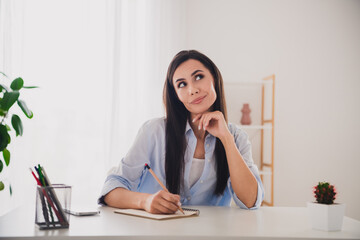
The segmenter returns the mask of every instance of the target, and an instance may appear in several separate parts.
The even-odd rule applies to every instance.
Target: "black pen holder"
[[[35,222],[39,227],[41,229],[50,229],[69,228],[69,222],[70,218],[69,214],[64,211],[64,209],[70,209],[71,197],[71,187],[63,184],[54,184],[51,186],[44,187],[40,186],[37,186],[36,193],[36,205]]]

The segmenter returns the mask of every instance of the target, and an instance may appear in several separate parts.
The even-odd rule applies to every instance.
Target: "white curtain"
[[[10,78],[7,78],[0,74],[0,82],[8,86],[14,78],[19,76],[23,71],[23,30],[24,24],[23,13],[24,5],[22,0],[12,1],[0,0],[0,71],[6,74]],[[10,161],[10,164],[7,168],[1,154],[0,158],[3,163],[3,169],[0,175],[0,180],[4,183],[5,187],[4,191],[0,191],[0,216],[16,206],[19,200],[15,199],[10,196],[10,188],[13,188],[12,179],[14,172],[12,166],[14,161]],[[14,142],[15,135],[10,133],[12,139]],[[8,118],[5,122],[9,125],[11,124]]]
[[[0,194],[0,215],[18,205],[35,202],[35,182],[30,173],[28,168],[40,163],[44,166],[53,183],[65,183],[72,186],[72,204],[91,204],[95,203],[108,170],[119,163],[130,147],[142,123],[151,118],[164,116],[162,101],[162,89],[168,64],[176,53],[186,47],[185,25],[186,13],[186,2],[179,0],[174,1],[160,0],[61,0],[56,1],[38,0],[29,1],[15,0],[0,0],[1,14],[1,63],[4,71],[13,77],[22,76],[27,85],[38,85],[39,89],[26,91],[22,96],[34,114],[34,119],[23,119],[24,135],[20,138],[12,137],[11,149],[12,157],[10,166],[11,174],[5,175],[1,173],[0,177],[7,176],[13,187],[13,197],[5,197]]]
[[[11,76],[22,71],[23,65],[23,32],[24,22],[23,13],[24,7],[23,0],[12,1],[6,0],[0,0],[0,71],[4,72],[8,75]]]
[[[185,6],[183,2],[177,1],[155,0],[156,1],[140,0],[125,0],[121,1],[111,1],[109,9],[114,9],[114,16],[113,71],[113,81],[114,85],[112,102],[113,102],[112,114],[110,154],[109,159],[108,166],[117,165],[120,160],[126,153],[133,141],[139,128],[145,121],[155,117],[160,117],[164,116],[164,112],[162,100],[162,89],[166,74],[167,66],[174,54],[181,50],[185,45],[185,30],[184,26],[185,18]]]

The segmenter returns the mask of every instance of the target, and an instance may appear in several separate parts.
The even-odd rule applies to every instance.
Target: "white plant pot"
[[[334,203],[329,205],[327,204],[321,204],[313,202],[307,202],[307,206],[309,213],[310,221],[313,229],[327,231],[341,231],[342,227],[343,219],[345,211],[345,204]]]

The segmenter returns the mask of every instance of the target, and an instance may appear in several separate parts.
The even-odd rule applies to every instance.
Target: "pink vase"
[[[247,103],[243,104],[243,107],[241,111],[242,113],[242,117],[240,123],[243,125],[249,125],[251,124],[251,120],[250,116],[251,108],[250,110],[249,105],[250,104]]]

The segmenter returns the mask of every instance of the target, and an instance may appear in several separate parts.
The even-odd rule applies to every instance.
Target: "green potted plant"
[[[337,193],[334,186],[327,182],[319,182],[314,188],[313,192],[317,202],[308,202],[307,206],[309,210],[310,218],[313,230],[314,229],[328,231],[340,231],[342,227],[343,218],[345,211],[345,204],[338,203],[334,203]]]
[[[1,173],[5,166],[9,166],[10,162],[10,152],[7,148],[11,141],[11,137],[9,133],[13,128],[15,131],[16,136],[22,136],[23,132],[23,127],[21,119],[17,114],[10,114],[10,109],[14,106],[15,102],[20,108],[27,118],[31,119],[33,117],[33,113],[28,108],[25,102],[19,98],[20,96],[20,90],[25,89],[38,88],[33,86],[24,86],[24,81],[21,77],[14,79],[11,83],[9,88],[4,82],[5,81],[0,81],[0,152],[3,152],[0,155],[0,191],[3,191],[5,188],[4,179],[2,179]],[[0,76],[1,74],[5,80],[9,78],[2,72],[0,72]],[[11,115],[11,126],[7,124],[7,119],[8,121]],[[9,185],[9,189],[10,195],[12,194],[11,185]]]

